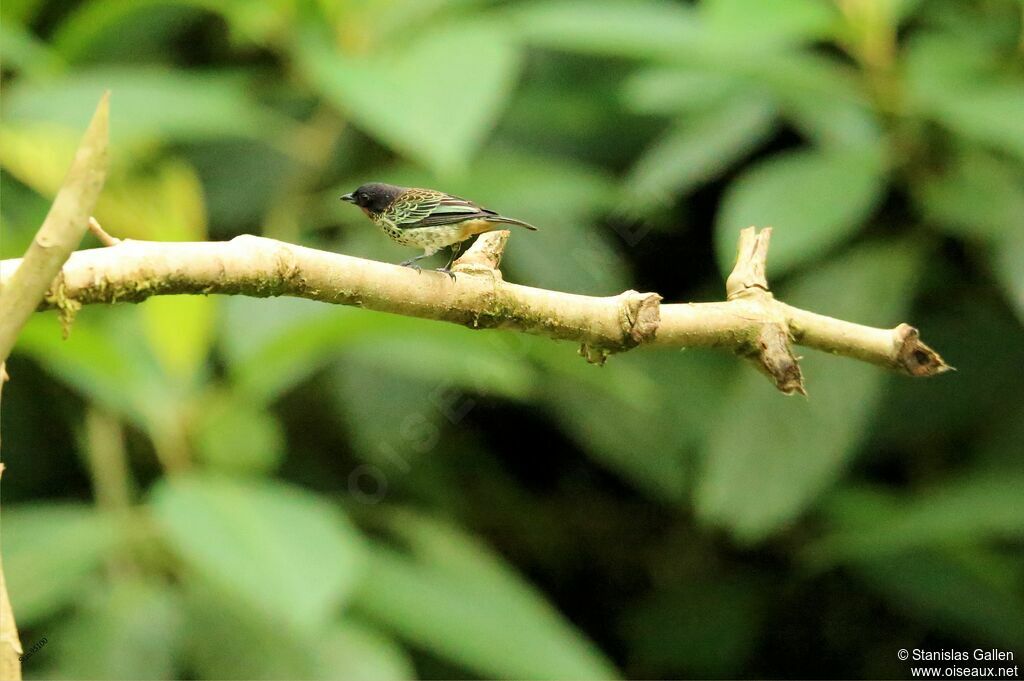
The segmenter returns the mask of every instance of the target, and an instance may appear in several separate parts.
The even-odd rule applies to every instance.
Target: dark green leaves
[[[884,187],[884,168],[882,160],[869,149],[839,149],[831,151],[806,150],[776,155],[750,169],[734,181],[723,200],[716,222],[715,241],[720,266],[725,272],[734,262],[736,241],[740,230],[751,225],[774,227],[770,265],[772,274],[776,275],[818,257],[850,236],[864,223],[881,197]]]
[[[83,592],[82,605],[76,614],[48,637],[50,648],[42,658],[56,658],[57,669],[73,670],[81,678],[106,679],[180,679],[178,669],[185,622],[183,604],[176,590],[161,582],[130,579],[101,587],[96,586]]]
[[[348,618],[328,622],[319,627],[297,629],[281,626],[280,622],[266,617],[260,608],[239,601],[228,594],[203,584],[188,584],[185,594],[186,610],[190,626],[186,633],[186,660],[205,678],[256,678],[267,679],[296,678],[325,680],[355,678],[385,681],[413,678],[414,674],[410,663],[398,645],[378,632]]]
[[[884,375],[867,365],[814,353],[805,357],[802,363],[810,396],[781,399],[754,370],[745,371],[728,391],[725,403],[736,418],[720,418],[710,433],[696,499],[698,515],[706,522],[727,528],[736,539],[747,544],[760,541],[788,525],[841,475],[856,451],[880,394]],[[876,244],[862,247],[801,278],[780,294],[789,303],[843,319],[884,326],[903,316],[920,262],[907,243],[896,247]]]
[[[849,490],[838,493],[826,509],[840,527],[808,550],[808,557],[827,563],[886,558],[898,553],[908,553],[939,545],[967,545],[988,540],[1012,540],[1024,537],[1024,510],[1018,502],[1023,478],[1019,474],[997,477],[991,475],[952,481],[904,500],[895,499],[890,495],[872,494],[865,490]]]
[[[626,204],[644,210],[664,206],[675,196],[686,193],[700,183],[714,178],[766,137],[771,130],[773,110],[767,102],[746,98],[729,101],[692,117],[681,120],[640,157],[625,180]]]
[[[1024,513],[1019,502],[1022,480],[1019,472],[1006,475],[976,475],[970,478],[951,480],[919,492],[897,495],[873,488],[856,488],[839,491],[825,506],[825,515],[831,529],[803,553],[807,563],[816,568],[839,564],[852,571],[906,614],[950,632],[966,631],[996,645],[1020,646],[1024,629],[1024,596],[1019,589],[1019,565],[1012,553],[995,547],[1018,541],[1024,534]]]
[[[153,511],[172,547],[199,578],[287,626],[312,627],[326,621],[350,592],[362,568],[362,544],[344,517],[331,505],[304,491],[278,483],[237,481],[213,476],[180,477],[160,484],[153,494]],[[317,560],[308,560],[310,547],[316,547]]]
[[[917,190],[916,198],[924,217],[941,229],[985,248],[994,273],[1000,282],[1007,298],[1024,316],[1024,173],[1019,166],[977,149],[968,148],[950,158],[942,171],[924,177]]]
[[[20,84],[5,95],[4,102],[4,118],[7,123],[46,122],[77,128],[87,118],[98,96],[106,89],[111,89],[114,104],[111,111],[111,139],[118,144],[150,142],[157,137],[184,139],[218,136],[239,136],[261,137],[286,123],[283,119],[256,105],[247,91],[245,79],[228,73],[201,75],[139,67],[123,67],[82,72],[60,79]]]
[[[518,70],[518,53],[500,28],[483,24],[443,26],[398,42],[393,49],[369,56],[339,54],[326,43],[311,39],[304,42],[301,63],[307,75],[327,100],[349,115],[361,127],[387,144],[437,171],[461,171],[487,135],[511,90]]]
[[[393,526],[395,533],[409,544],[409,556],[379,545],[372,552],[368,570],[375,578],[365,581],[356,598],[356,606],[410,642],[486,677],[517,678],[613,678],[616,672],[590,642],[582,638],[542,597],[484,547],[449,526],[405,513],[395,516]]]
[[[702,16],[710,30],[738,44],[775,45],[822,39],[835,32],[839,25],[839,12],[828,3],[822,3],[815,0],[763,0],[753,3],[743,0],[707,0],[700,5]]]
[[[910,104],[914,112],[938,123],[964,138],[1016,156],[1018,160],[1024,159],[1024,89],[1024,83],[1019,74],[1009,75],[996,69],[1002,56],[998,47],[981,35],[934,33],[919,36],[910,44],[907,56],[907,78]]]
[[[642,2],[628,2],[621,0],[604,0],[588,3],[586,12],[579,12],[579,5],[571,0],[543,0],[515,7],[511,16],[524,37],[532,44],[593,54],[640,58],[661,58],[678,56],[692,41],[699,39],[699,28],[694,15],[686,6],[662,0]]]
[[[968,150],[950,158],[944,172],[926,177],[920,185],[919,200],[926,218],[952,233],[968,239],[984,241],[1001,239],[1005,233],[1024,231],[1024,175],[1018,168],[991,155],[975,150]]]
[[[5,509],[3,519],[4,569],[12,604],[16,611],[19,625],[28,625],[73,601],[111,549],[119,543],[121,535],[114,520],[85,505],[62,505],[10,507]]]

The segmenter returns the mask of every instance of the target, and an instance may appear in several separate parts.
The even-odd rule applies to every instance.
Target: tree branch
[[[18,333],[49,289],[61,290],[58,276],[65,262],[81,241],[90,222],[90,216],[106,178],[109,117],[109,91],[102,97],[78,148],[70,169],[47,215],[16,270],[0,278],[0,391],[8,378],[5,368],[5,362],[13,347]],[[21,645],[9,600],[3,570],[0,564],[0,679],[21,680]],[[66,297],[63,312],[74,314],[74,300]],[[4,466],[0,462],[0,474]]]
[[[111,247],[75,252],[64,267],[59,290],[52,291],[41,308],[100,303],[135,302],[160,294],[226,294],[262,297],[286,295],[459,324],[472,328],[503,328],[579,342],[587,361],[602,363],[608,355],[642,345],[685,347],[726,347],[751,360],[785,393],[804,392],[800,368],[791,348],[793,342],[903,371],[912,376],[931,376],[951,369],[939,355],[919,340],[916,330],[902,323],[894,329],[879,329],[838,320],[792,307],[774,299],[764,276],[770,229],[742,231],[736,267],[728,279],[726,302],[662,304],[659,294],[628,291],[613,297],[594,297],[544,290],[505,282],[497,268],[508,232],[485,233],[454,265],[457,280],[429,271],[421,273],[397,266],[246,235],[224,242],[161,243],[124,240]],[[0,262],[0,282],[14,276],[21,264],[16,259]]]
[[[0,283],[0,362],[7,358],[22,327],[61,271],[61,267],[81,241],[88,227],[90,216],[106,177],[109,110],[109,92],[102,98],[78,149],[71,167],[44,221],[16,271],[9,277],[4,277]]]

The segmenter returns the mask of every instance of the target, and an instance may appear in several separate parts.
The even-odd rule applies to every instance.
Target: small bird
[[[428,257],[444,247],[452,246],[452,254],[447,265],[437,270],[455,278],[450,268],[465,241],[481,233],[502,229],[504,225],[517,225],[535,231],[536,227],[519,220],[502,216],[471,201],[436,190],[417,188],[408,188],[382,183],[367,183],[340,198],[361,208],[365,214],[395,242],[402,245],[423,248],[424,254],[399,263],[420,271],[416,261]]]

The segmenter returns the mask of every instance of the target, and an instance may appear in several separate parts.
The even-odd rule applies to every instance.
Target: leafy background
[[[0,131],[2,257],[19,256],[39,224],[102,89],[112,89],[113,169],[96,215],[115,236],[159,240],[227,239],[248,232],[392,262],[407,257],[336,197],[369,179],[445,188],[535,223],[541,232],[512,235],[505,269],[511,281],[595,295],[654,289],[671,301],[716,300],[741,226],[775,226],[769,276],[785,301],[876,326],[911,320],[960,372],[916,382],[849,360],[805,353],[809,398],[785,398],[739,360],[709,351],[638,351],[614,357],[603,370],[584,364],[568,344],[285,299],[173,298],[81,311],[66,342],[54,314],[37,314],[21,338],[4,395],[3,556],[25,648],[45,637],[48,644],[24,665],[31,678],[903,677],[898,647],[1024,649],[1024,41],[1019,0],[707,0],[697,3],[644,0],[489,2],[481,0],[225,0],[4,0],[0,28],[3,90]]]

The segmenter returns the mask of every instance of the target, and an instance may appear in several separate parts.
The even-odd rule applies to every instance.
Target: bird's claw
[[[456,275],[450,268],[446,267],[436,268],[435,271],[446,274],[454,281],[456,280]]]
[[[399,262],[400,266],[411,268],[419,273],[423,269],[413,260],[407,260],[400,263]]]

